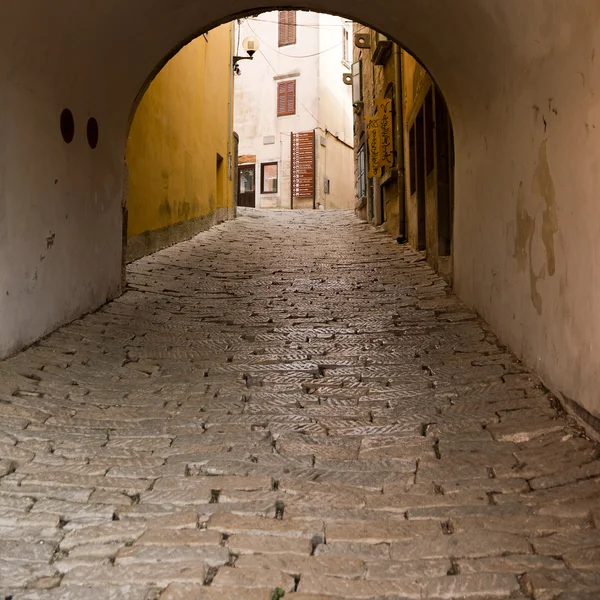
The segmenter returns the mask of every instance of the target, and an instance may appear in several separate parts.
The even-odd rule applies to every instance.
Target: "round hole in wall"
[[[61,114],[60,119],[60,127],[63,139],[67,144],[71,143],[74,137],[75,130],[75,126],[74,119],[72,112],[68,109],[64,109]]]
[[[99,128],[97,120],[93,116],[88,120],[87,127],[87,139],[90,147],[93,149],[97,148],[99,137]]]

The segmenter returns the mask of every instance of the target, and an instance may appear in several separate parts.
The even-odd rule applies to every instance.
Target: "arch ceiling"
[[[181,45],[199,33],[238,15],[274,8],[294,7],[339,14],[379,29],[405,46],[426,65],[444,92],[453,119],[456,148],[455,282],[458,294],[484,316],[509,346],[535,367],[556,392],[579,403],[592,415],[600,416],[600,400],[594,392],[600,385],[600,359],[594,349],[600,342],[600,282],[594,256],[600,255],[599,220],[596,213],[600,149],[598,96],[600,81],[596,49],[600,41],[600,4],[595,0],[412,0],[317,0],[298,2],[278,0],[275,6],[249,0],[102,0],[24,0],[3,5],[0,30],[0,355],[7,355],[66,321],[98,306],[119,292],[121,264],[121,209],[124,175],[123,158],[130,114],[135,98],[155,69]],[[75,119],[74,143],[64,144],[58,125],[62,109],[71,108]],[[81,134],[92,115],[101,127],[98,147],[91,152]]]

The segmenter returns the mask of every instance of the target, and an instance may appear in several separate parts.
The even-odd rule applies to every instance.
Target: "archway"
[[[513,349],[535,366],[556,391],[584,406],[588,413],[600,414],[596,395],[600,366],[591,349],[598,340],[595,299],[598,282],[594,265],[599,243],[593,201],[599,155],[596,127],[598,108],[594,98],[600,84],[594,65],[600,10],[592,1],[569,7],[559,0],[539,3],[457,1],[424,3],[408,0],[396,3],[325,0],[321,2],[280,2],[279,7],[304,8],[344,15],[379,29],[411,50],[428,67],[444,91],[455,129],[456,161],[455,286],[462,299],[479,310]],[[35,1],[6,8],[0,29],[0,86],[2,90],[0,239],[1,243],[0,354],[5,355],[118,294],[120,282],[121,214],[123,150],[132,105],[152,70],[190,38],[236,16],[268,8],[257,2],[233,0],[209,4],[190,0],[81,3]],[[67,108],[74,114],[74,140],[66,145],[58,126],[60,113]],[[93,149],[83,133],[91,117],[99,124],[99,142]]]

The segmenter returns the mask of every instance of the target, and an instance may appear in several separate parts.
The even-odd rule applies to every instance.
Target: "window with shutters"
[[[352,98],[353,104],[363,101],[363,93],[362,70],[362,61],[360,60],[353,63],[352,66]]]
[[[359,149],[357,156],[357,191],[359,199],[367,195],[366,177],[367,166],[366,161],[366,154],[365,145],[363,144]]]
[[[351,59],[352,53],[350,42],[351,34],[351,23],[350,25],[345,22],[344,21],[342,29],[342,60],[345,65],[350,66]]]
[[[284,81],[278,82],[277,91],[277,116],[287,116],[296,114],[296,80],[288,80]]]
[[[279,47],[295,44],[296,42],[296,10],[281,10],[279,13],[279,30],[278,43]]]

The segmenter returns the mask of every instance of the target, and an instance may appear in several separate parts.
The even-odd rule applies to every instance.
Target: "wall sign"
[[[382,98],[375,101],[377,109],[374,116],[366,117],[366,123],[368,139],[369,159],[368,163],[369,167],[368,172],[369,177],[375,177],[380,175],[381,167],[393,167],[394,157],[393,152],[392,101],[388,98]]]

